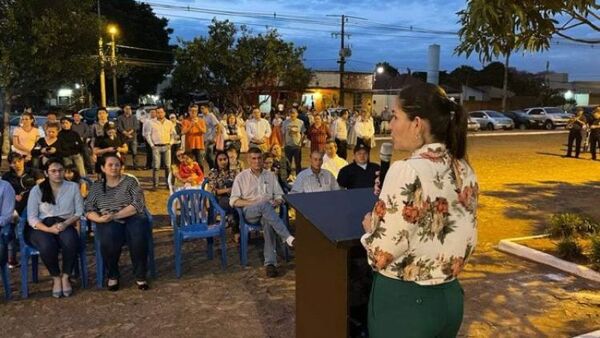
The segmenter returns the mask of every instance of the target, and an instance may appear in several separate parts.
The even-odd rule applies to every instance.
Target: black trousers
[[[116,279],[120,277],[118,264],[122,249],[126,241],[129,248],[134,274],[137,281],[145,281],[147,272],[148,242],[148,237],[147,218],[143,215],[134,215],[124,219],[124,223],[119,223],[114,221],[97,225],[97,235],[99,235],[102,257],[107,270],[109,279]]]
[[[569,131],[568,138],[568,145],[567,156],[570,157],[572,156],[572,150],[573,144],[575,141],[575,157],[579,157],[581,146],[582,137],[581,130],[579,129],[572,129]]]
[[[296,174],[297,175],[298,175],[302,169],[301,164],[301,147],[299,146],[287,146],[287,144],[284,148],[286,158],[287,158],[291,165],[293,158]]]
[[[147,141],[144,141],[145,145],[146,159],[146,168],[153,168],[153,160],[152,149]]]
[[[71,274],[76,263],[80,243],[79,236],[76,229],[71,225],[58,234],[53,234],[34,229],[26,225],[25,236],[27,241],[39,251],[42,261],[52,277],[61,277],[61,270],[59,267],[59,258],[58,260],[59,251],[62,252],[62,273],[67,274]],[[50,222],[46,222],[47,218],[44,222],[48,227],[59,222],[58,219]]]
[[[592,159],[596,160],[596,149],[600,147],[600,129],[595,129],[591,131],[590,138],[590,151],[592,155]]]
[[[337,147],[337,156],[345,160],[347,159],[347,140],[343,140],[336,138],[335,140]]]

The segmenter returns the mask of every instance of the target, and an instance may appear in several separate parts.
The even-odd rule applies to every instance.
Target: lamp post
[[[113,102],[116,107],[118,105],[117,90],[117,78],[116,74],[117,72],[116,51],[115,36],[118,32],[117,26],[113,25],[108,26],[108,31],[111,36],[111,61],[112,71],[113,93]]]
[[[100,99],[101,105],[102,107],[106,107],[106,87],[105,78],[104,63],[103,42],[102,36],[100,36],[99,39],[99,50],[100,72]]]

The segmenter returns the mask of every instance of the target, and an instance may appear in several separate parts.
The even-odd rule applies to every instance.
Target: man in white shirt
[[[362,110],[360,115],[360,119],[355,123],[354,130],[356,133],[357,138],[356,145],[364,144],[366,147],[370,148],[375,145],[374,138],[375,131],[373,119],[371,117],[369,112]]]
[[[271,128],[269,122],[265,119],[261,117],[261,111],[257,108],[252,109],[252,118],[246,122],[246,130],[249,142],[249,147],[256,147],[264,152],[268,150],[268,141],[271,134]]]
[[[151,124],[150,122],[156,119],[157,112],[155,108],[149,110],[148,115],[142,115],[143,118],[140,120],[142,123],[142,135],[145,141],[146,151],[146,162],[145,169],[147,170],[152,168],[152,151],[150,146],[147,141],[146,136],[149,131]]]
[[[335,140],[328,140],[325,146],[325,154],[323,160],[323,164],[322,168],[329,171],[333,174],[336,179],[340,170],[340,169],[349,164],[348,162],[337,155],[337,146]]]
[[[303,193],[318,192],[339,190],[340,188],[336,180],[336,179],[330,171],[322,169],[323,163],[323,153],[317,150],[311,151],[310,160],[310,168],[308,168],[299,173],[294,183],[290,193]]]
[[[281,218],[279,217],[274,208],[283,204],[283,192],[274,173],[263,169],[263,162],[262,151],[256,147],[251,147],[248,152],[248,160],[249,168],[244,170],[237,175],[233,184],[229,203],[233,207],[242,208],[245,219],[251,223],[259,222],[263,226],[264,238],[264,264],[266,268],[266,273],[268,277],[277,277],[277,272],[276,238],[275,233],[281,237],[289,246],[293,246],[294,238],[289,232]]]
[[[332,133],[334,137],[337,148],[337,155],[345,160],[347,157],[347,151],[348,145],[347,141],[348,133],[348,125],[349,111],[345,108],[340,114],[340,116],[334,121]]]
[[[166,114],[163,107],[157,108],[157,118],[154,120],[148,120],[144,126],[146,134],[144,135],[152,150],[153,160],[153,186],[155,189],[158,185],[158,172],[161,166],[161,156],[163,156],[165,165],[165,181],[167,181],[171,168],[171,145],[174,134],[174,125],[166,118]],[[147,123],[149,128],[145,128]]]

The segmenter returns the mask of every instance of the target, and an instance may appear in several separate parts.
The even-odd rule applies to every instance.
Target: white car
[[[491,110],[477,110],[469,113],[469,118],[478,123],[482,130],[510,129],[514,129],[514,124],[513,120],[507,117],[499,112]]]

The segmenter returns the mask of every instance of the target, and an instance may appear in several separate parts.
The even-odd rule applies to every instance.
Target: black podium
[[[371,211],[376,199],[371,188],[313,193],[289,194],[284,197],[296,211],[296,246],[295,250],[296,260],[296,337],[350,337],[350,324],[357,321],[351,315],[351,297],[355,299],[356,282],[369,273],[365,252],[360,243],[360,238],[364,233],[361,222],[365,214]],[[363,266],[356,269],[356,262]],[[362,302],[366,304],[366,298]]]

